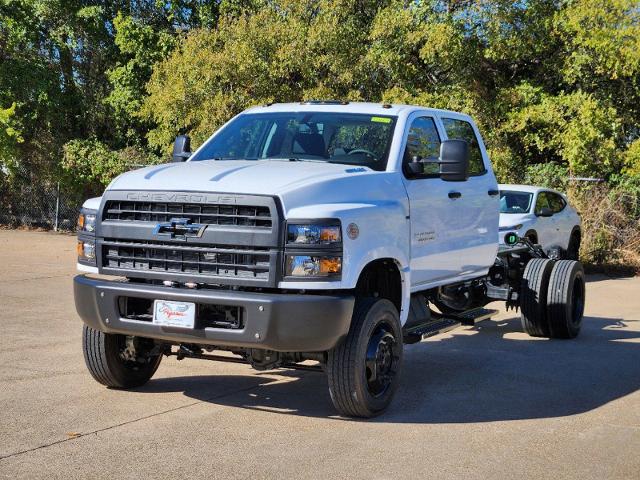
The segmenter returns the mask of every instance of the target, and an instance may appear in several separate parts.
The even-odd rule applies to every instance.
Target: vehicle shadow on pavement
[[[639,322],[597,317],[585,317],[580,337],[575,340],[532,339],[522,333],[519,318],[497,321],[484,321],[475,326],[457,330],[423,343],[406,346],[402,381],[394,401],[386,413],[370,421],[394,423],[460,423],[559,417],[583,413],[636,391],[640,386],[640,332],[623,329],[627,323]],[[289,414],[317,417],[337,417],[330,400],[325,376],[319,373],[294,371],[258,372],[247,370],[248,375],[194,376],[153,380],[138,391],[151,393],[183,391],[186,396],[214,404]]]

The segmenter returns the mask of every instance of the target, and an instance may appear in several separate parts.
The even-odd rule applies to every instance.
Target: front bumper
[[[174,343],[190,343],[228,347],[253,348],[289,352],[314,352],[330,350],[346,335],[349,329],[354,302],[354,296],[340,294],[330,295],[270,294],[220,290],[190,290],[93,278],[83,275],[74,277],[74,292],[76,308],[79,315],[88,326],[104,332],[147,337]],[[183,329],[156,325],[148,321],[132,320],[120,317],[118,299],[122,296],[192,302],[205,304],[239,306],[244,309],[245,321],[242,329],[211,328]]]

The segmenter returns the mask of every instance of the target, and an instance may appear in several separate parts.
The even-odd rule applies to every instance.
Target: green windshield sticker
[[[381,117],[373,116],[375,117],[371,117],[371,122],[386,123],[391,123],[391,118],[385,117]]]

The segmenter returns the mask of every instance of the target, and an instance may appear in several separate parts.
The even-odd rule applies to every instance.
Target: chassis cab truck
[[[496,313],[483,307],[495,299],[520,308],[523,326],[530,335],[571,338],[578,334],[584,308],[584,274],[579,262],[549,260],[540,248],[512,235],[499,251],[499,189],[481,136],[471,117],[463,114],[414,106],[321,101],[270,105],[245,110],[218,130],[192,154],[187,136],[176,138],[172,163],[147,167],[121,175],[110,184],[102,196],[85,202],[78,221],[78,268],[85,273],[74,280],[76,310],[84,323],[83,346],[88,371],[100,384],[125,389],[141,386],[152,377],[164,355],[242,361],[257,369],[316,368],[326,372],[331,399],[337,410],[347,416],[370,417],[382,413],[392,400],[403,365],[403,346],[450,328],[484,319]]]

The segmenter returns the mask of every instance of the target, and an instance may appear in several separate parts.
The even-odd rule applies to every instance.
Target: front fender
[[[396,202],[386,202],[361,204],[327,204],[291,209],[288,213],[289,220],[315,218],[337,218],[341,220],[343,237],[343,266],[341,281],[304,282],[288,281],[279,283],[279,288],[296,289],[355,289],[361,273],[370,262],[385,258],[394,259],[401,273],[403,296],[402,294],[401,322],[404,323],[408,310],[410,283],[409,249],[410,223],[406,206],[402,201]],[[349,224],[357,224],[358,236],[351,239],[347,233]]]

